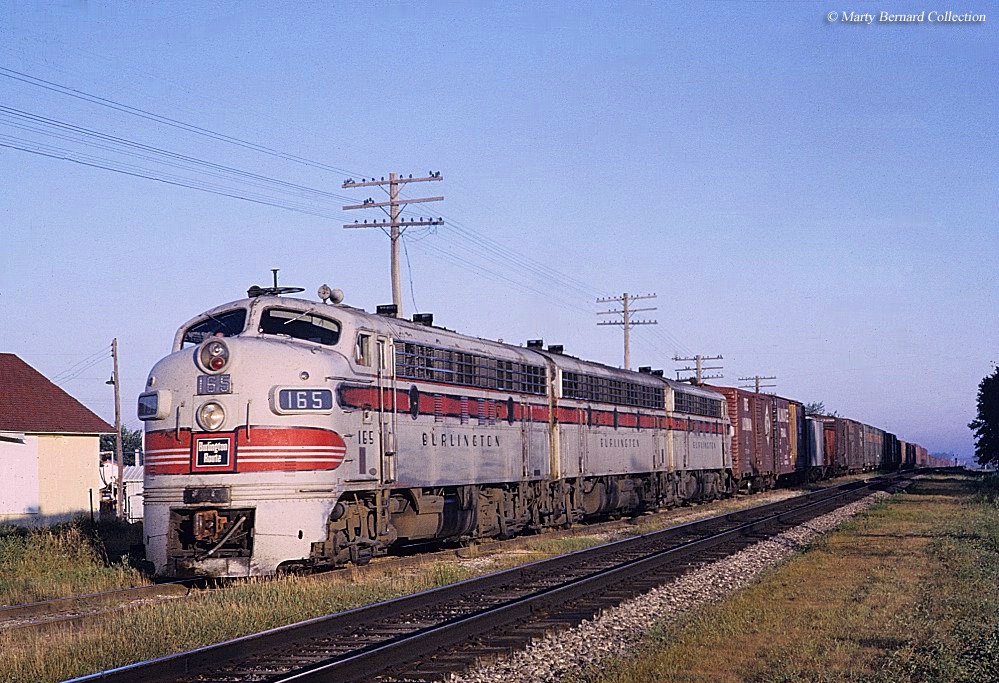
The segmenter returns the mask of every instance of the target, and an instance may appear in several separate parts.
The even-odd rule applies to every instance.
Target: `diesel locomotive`
[[[396,544],[436,540],[464,541],[569,525],[585,518],[622,514],[722,496],[733,490],[729,424],[720,394],[645,372],[631,372],[575,358],[534,341],[523,347],[464,335],[433,325],[430,316],[416,316],[416,322],[338,304],[281,296],[282,290],[253,288],[248,298],[213,308],[184,324],[174,338],[172,352],[153,367],[138,401],[138,414],[145,424],[144,529],[147,556],[160,576],[240,577],[364,563]]]

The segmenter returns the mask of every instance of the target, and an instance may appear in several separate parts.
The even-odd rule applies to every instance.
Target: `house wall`
[[[80,514],[89,514],[91,509],[91,489],[95,513],[99,506],[101,485],[99,462],[99,436],[71,435],[39,435],[38,440],[38,474],[41,515],[45,523],[69,519]]]
[[[0,440],[0,524],[5,523],[23,525],[35,524],[40,515],[40,508],[38,466],[38,436],[23,436],[23,443],[4,440]]]

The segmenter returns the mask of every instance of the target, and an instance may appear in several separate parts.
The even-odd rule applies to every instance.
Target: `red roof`
[[[0,430],[28,433],[56,433],[85,434],[114,433],[114,428],[14,354],[0,353]]]

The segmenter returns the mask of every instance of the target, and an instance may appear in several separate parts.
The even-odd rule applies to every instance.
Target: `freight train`
[[[806,417],[801,403],[780,397],[673,381],[646,367],[636,373],[569,356],[561,347],[530,340],[524,347],[468,336],[435,325],[429,313],[405,321],[389,310],[375,315],[334,300],[319,302],[285,296],[290,288],[250,288],[247,298],[211,309],[184,324],[174,338],[172,352],[153,367],[138,401],[138,416],[145,424],[144,532],[147,558],[161,577],[243,577],[362,564],[400,544],[508,537],[591,519],[630,514],[771,487],[780,480],[815,478],[839,473],[929,464],[924,450],[877,429],[844,418]]]

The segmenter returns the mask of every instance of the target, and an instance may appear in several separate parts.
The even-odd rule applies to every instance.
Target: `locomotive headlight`
[[[229,351],[227,345],[222,341],[218,339],[211,339],[204,344],[201,349],[199,355],[200,363],[205,370],[212,373],[216,373],[222,371],[226,366],[229,360]]]
[[[214,431],[219,429],[225,421],[225,412],[223,407],[218,403],[214,401],[209,401],[202,405],[198,411],[197,415],[200,426],[207,431]]]

